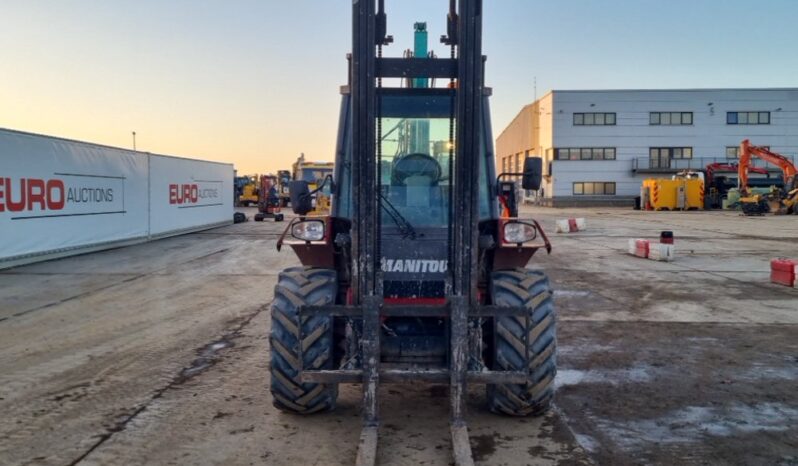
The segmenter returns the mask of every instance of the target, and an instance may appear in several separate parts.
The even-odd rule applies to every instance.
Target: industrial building
[[[668,177],[683,169],[700,169],[713,162],[730,162],[737,158],[739,144],[744,139],[795,159],[798,152],[798,88],[774,88],[768,89],[594,90],[553,90],[534,102],[525,106],[496,139],[497,171],[520,172],[525,156],[543,157],[544,161],[544,184],[533,196],[541,204],[554,206],[631,204],[639,194],[642,180],[651,177]]]

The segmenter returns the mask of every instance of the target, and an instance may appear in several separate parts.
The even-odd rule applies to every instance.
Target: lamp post
[[[133,145],[133,150],[136,151],[136,132],[134,131],[132,131]]]

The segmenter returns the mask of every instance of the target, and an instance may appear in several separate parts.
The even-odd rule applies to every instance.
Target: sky
[[[135,130],[137,150],[234,163],[240,173],[265,173],[288,168],[301,152],[310,160],[333,160],[341,86],[347,79],[346,53],[351,49],[351,0],[0,0],[0,127],[131,148]],[[708,88],[727,87],[798,87],[798,2],[791,0],[665,0],[485,0],[483,52],[488,56],[486,84],[493,88],[492,107],[494,134],[499,134],[522,107],[552,89]],[[449,51],[437,42],[445,28],[446,0],[387,0],[388,28],[396,41],[384,53],[396,57],[412,45],[413,22],[427,21],[431,49],[444,56]]]

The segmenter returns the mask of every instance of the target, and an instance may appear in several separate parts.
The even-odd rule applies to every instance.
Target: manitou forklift
[[[363,384],[363,424],[356,464],[375,464],[379,423],[379,384],[448,383],[453,459],[457,465],[473,464],[466,423],[466,385],[485,384],[488,407],[494,412],[514,416],[541,415],[553,397],[556,368],[555,314],[549,282],[543,271],[524,268],[538,249],[552,249],[537,221],[499,215],[499,197],[512,183],[507,177],[522,178],[523,189],[539,189],[542,160],[528,157],[523,172],[496,175],[488,101],[491,91],[483,86],[485,57],[481,53],[482,0],[452,0],[447,18],[447,34],[440,40],[450,48],[449,58],[420,57],[383,58],[383,47],[393,41],[387,34],[383,0],[353,1],[353,43],[348,86],[343,86],[335,170],[318,188],[330,183],[332,210],[328,217],[308,217],[313,193],[304,180],[291,182],[291,207],[296,214],[276,246],[290,245],[303,264],[280,272],[271,309],[271,390],[274,406],[289,413],[308,414],[334,409],[340,383]]]

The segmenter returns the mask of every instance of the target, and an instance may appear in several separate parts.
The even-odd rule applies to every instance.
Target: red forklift
[[[489,107],[490,88],[484,86],[481,0],[450,0],[443,43],[449,50],[442,59],[423,53],[393,57],[383,56],[383,48],[393,41],[387,33],[384,0],[353,1],[353,37],[348,86],[343,86],[335,169],[314,191],[329,187],[333,204],[329,216],[310,216],[313,192],[306,181],[296,180],[290,184],[291,206],[295,214],[276,246],[290,245],[302,264],[280,272],[271,308],[270,389],[275,408],[304,416],[335,408],[340,383],[362,383],[363,424],[355,463],[368,466],[376,462],[379,426],[379,385],[384,384],[444,383],[449,385],[450,429],[454,464],[473,465],[466,421],[467,386],[485,384],[488,409],[509,416],[539,416],[551,405],[556,371],[556,320],[551,288],[544,270],[525,268],[538,250],[551,251],[551,245],[539,224],[532,218],[518,218],[507,178],[521,177],[523,189],[539,190],[542,176],[541,158],[526,158],[523,173],[496,173]],[[416,27],[416,34],[426,34],[426,28]]]
[[[261,222],[268,218],[273,218],[275,222],[280,222],[284,220],[284,216],[281,212],[281,201],[277,190],[278,182],[277,177],[273,175],[260,175],[258,191],[258,203],[257,201],[258,211],[254,217],[255,221]]]

